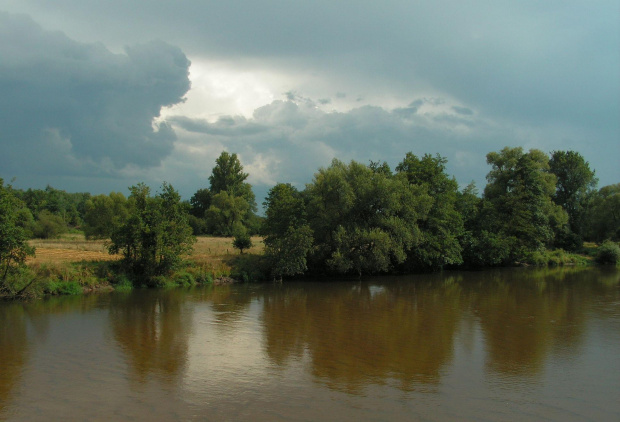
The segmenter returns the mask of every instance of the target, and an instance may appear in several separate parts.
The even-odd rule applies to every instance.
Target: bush
[[[67,225],[60,216],[53,214],[46,210],[43,210],[38,216],[38,218],[34,225],[33,232],[34,237],[46,239],[57,238],[62,234],[67,232]]]
[[[598,249],[595,259],[597,263],[602,264],[616,264],[620,259],[620,248],[617,243],[610,240],[607,240],[602,243]]]
[[[83,291],[82,287],[75,281],[70,281],[50,280],[45,283],[44,288],[44,292],[48,294],[55,295],[77,295],[82,293]]]

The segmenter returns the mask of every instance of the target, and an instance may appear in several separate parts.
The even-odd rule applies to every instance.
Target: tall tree
[[[271,188],[264,204],[266,209],[266,217],[263,229],[265,236],[264,240],[265,246],[265,254],[269,262],[274,278],[281,278],[285,276],[292,276],[304,273],[307,269],[307,258],[313,244],[312,230],[308,226],[305,203],[300,192],[290,184],[276,184],[272,189]]]
[[[212,171],[212,175],[209,177],[211,194],[215,195],[225,190],[230,195],[237,197],[243,197],[249,205],[252,212],[256,212],[257,208],[254,194],[249,183],[245,182],[249,174],[243,172],[243,168],[236,153],[230,154],[224,150],[216,160],[216,164]]]
[[[583,227],[583,217],[588,197],[590,193],[595,187],[598,181],[595,176],[595,171],[591,170],[587,161],[578,153],[574,151],[554,151],[549,162],[549,171],[557,177],[556,189],[553,199],[555,203],[563,207],[568,214],[570,230],[575,234],[582,235]]]
[[[488,183],[485,189],[485,198],[489,203],[486,216],[489,231],[499,233],[514,240],[512,255],[517,259],[525,253],[541,249],[553,241],[554,236],[567,222],[568,218],[565,212],[551,200],[555,192],[556,176],[549,172],[549,158],[543,151],[533,149],[526,153],[520,148],[505,147],[502,151],[487,153],[487,162],[492,168],[487,177]]]
[[[401,163],[396,167],[396,171],[406,177],[410,185],[419,187],[434,200],[427,216],[418,223],[422,237],[419,245],[409,252],[408,265],[411,269],[437,269],[449,264],[460,264],[462,260],[459,239],[464,229],[462,217],[455,207],[458,194],[458,184],[455,179],[447,174],[445,168],[448,159],[439,155],[434,156],[427,154],[420,158],[409,152]]]

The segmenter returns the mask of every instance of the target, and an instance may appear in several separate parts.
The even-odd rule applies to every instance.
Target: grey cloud
[[[319,167],[328,165],[333,157],[347,161],[353,159],[363,162],[370,160],[385,160],[393,166],[403,159],[408,150],[420,155],[426,153],[439,153],[449,158],[449,171],[453,172],[461,182],[468,183],[471,179],[484,180],[484,154],[505,145],[497,146],[498,131],[487,128],[481,124],[475,127],[477,131],[470,134],[461,134],[452,129],[464,124],[463,119],[456,116],[441,115],[433,117],[415,115],[415,119],[400,109],[390,110],[376,106],[364,106],[345,112],[326,112],[287,101],[275,101],[256,110],[253,118],[246,120],[230,117],[231,126],[229,131],[214,131],[209,123],[199,120],[173,118],[173,122],[188,131],[206,135],[201,141],[205,146],[217,144],[230,151],[235,151],[249,160],[256,156],[269,157],[269,180],[291,182],[301,186],[309,181]],[[472,155],[480,159],[474,163],[464,163],[462,151],[478,151]],[[263,131],[243,134],[241,129],[251,124],[259,125]],[[259,180],[254,183],[263,190],[266,182]],[[508,142],[513,138],[503,135],[503,142]],[[434,124],[438,120],[443,120],[441,125]],[[467,125],[474,127],[468,120]]]
[[[458,106],[454,106],[453,105],[452,110],[459,114],[467,116],[470,116],[474,114],[472,110],[470,108]]]
[[[0,82],[0,144],[7,153],[0,155],[0,165],[5,172],[23,172],[32,169],[52,169],[59,166],[66,172],[86,171],[92,174],[102,171],[110,172],[129,166],[145,167],[158,165],[172,150],[176,135],[169,124],[161,122],[153,126],[153,119],[158,116],[162,107],[179,103],[189,88],[188,69],[190,63],[180,49],[159,41],[127,47],[124,54],[113,54],[102,45],[78,43],[59,32],[46,31],[27,17],[0,13]],[[62,157],[55,153],[60,144],[63,149]],[[80,168],[87,163],[89,168]]]
[[[188,132],[201,133],[213,135],[232,136],[244,136],[258,134],[269,130],[264,126],[255,122],[251,121],[242,116],[226,116],[220,117],[216,122],[211,123],[203,119],[195,119],[182,116],[174,116],[167,119],[172,123]]]

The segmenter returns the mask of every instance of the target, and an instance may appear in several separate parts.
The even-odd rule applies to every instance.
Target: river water
[[[461,272],[329,282],[291,282],[282,284],[213,286],[189,289],[151,290],[49,299],[27,303],[0,303],[0,420],[46,421],[51,420],[106,420],[365,421],[504,421],[527,420],[568,421],[620,421],[620,271],[614,268],[520,269]]]

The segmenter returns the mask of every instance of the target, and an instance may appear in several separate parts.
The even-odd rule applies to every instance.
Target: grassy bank
[[[71,295],[106,290],[129,290],[141,284],[123,272],[119,255],[110,255],[107,251],[107,240],[86,240],[83,234],[64,234],[60,239],[32,240],[28,243],[36,248],[36,256],[27,259],[26,266],[11,276],[9,281],[14,294],[24,297],[39,297],[45,295]],[[198,237],[192,252],[175,272],[165,277],[156,277],[149,281],[149,285],[161,287],[186,286],[213,283],[225,283],[235,281],[249,281],[259,278],[256,270],[260,265],[263,249],[262,239],[258,237],[252,238],[254,246],[242,255],[232,245],[232,238]]]
[[[67,295],[109,290],[128,290],[146,283],[135,280],[123,272],[119,255],[110,255],[107,251],[107,240],[86,240],[83,234],[64,234],[60,239],[44,240],[30,240],[30,245],[36,247],[36,256],[29,258],[26,265],[12,276],[13,293],[23,297],[39,297],[45,295]],[[148,285],[159,287],[187,286],[214,283],[227,283],[235,281],[262,281],[269,272],[263,259],[264,245],[260,237],[252,237],[253,247],[241,255],[232,245],[232,238],[200,236],[197,240],[190,255],[186,256],[182,265],[170,275],[155,277],[148,281]],[[593,243],[585,243],[580,253],[569,253],[562,250],[534,252],[521,265],[542,266],[563,266],[567,265],[584,266],[595,264],[600,251],[599,246]]]

